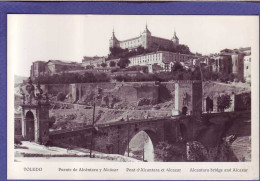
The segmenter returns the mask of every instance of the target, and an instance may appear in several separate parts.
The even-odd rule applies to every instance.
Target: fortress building
[[[132,50],[130,49],[135,49],[140,46],[145,48],[146,49],[147,49],[153,46],[160,46],[165,48],[169,47],[173,45],[177,45],[179,44],[179,40],[177,36],[175,31],[174,30],[174,35],[171,40],[163,38],[152,36],[151,32],[148,29],[147,24],[146,27],[144,31],[140,34],[140,36],[133,38],[121,41],[118,40],[115,35],[114,30],[113,31],[112,36],[109,42],[109,47],[111,48],[115,47],[119,47],[123,49],[127,49]]]

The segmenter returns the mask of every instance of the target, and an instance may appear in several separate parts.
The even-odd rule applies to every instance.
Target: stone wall
[[[72,84],[71,83],[70,88],[72,96],[73,102],[78,100],[84,102],[84,99],[89,95],[97,95],[97,90],[100,89],[102,90],[102,96],[112,96],[117,98],[123,101],[131,102],[135,102],[143,98],[151,99],[155,99],[157,102],[159,95],[159,87],[153,82],[144,82],[140,83],[92,83]]]
[[[57,95],[59,92],[63,92],[66,95],[70,93],[71,93],[72,98],[73,102],[77,100],[81,100],[84,96],[85,95],[93,93],[96,94],[98,88],[102,89],[104,95],[113,95],[120,98],[120,99],[128,101],[137,101],[138,99],[145,98],[158,100],[159,96],[159,86],[154,82],[128,82],[126,83],[119,82],[115,83],[88,83],[66,84],[49,84],[41,85],[41,89],[42,88],[44,92],[47,92],[53,95]],[[172,89],[172,85],[168,85],[164,83],[165,86],[170,88],[171,89]],[[171,94],[174,95],[172,92],[171,90]]]

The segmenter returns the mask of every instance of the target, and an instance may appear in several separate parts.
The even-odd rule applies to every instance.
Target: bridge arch
[[[129,136],[129,153],[130,157],[132,157],[136,158],[140,160],[150,161],[154,161],[154,156],[155,158],[154,151],[154,150],[159,141],[159,137],[155,131],[156,130],[150,129],[142,129],[135,132]],[[124,155],[127,156],[128,154],[128,140],[125,149],[125,151]]]

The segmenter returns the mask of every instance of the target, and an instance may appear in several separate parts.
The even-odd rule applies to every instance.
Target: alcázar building
[[[109,46],[110,48],[117,47],[119,47],[123,49],[127,49],[132,50],[130,49],[135,49],[140,46],[146,49],[148,49],[154,45],[160,46],[166,48],[176,45],[179,45],[179,40],[175,31],[171,40],[154,36],[153,37],[146,24],[146,27],[144,31],[137,37],[125,40],[120,41],[116,38],[114,30],[113,31],[111,39],[110,37]]]

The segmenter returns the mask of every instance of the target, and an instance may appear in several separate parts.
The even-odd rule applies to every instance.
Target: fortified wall
[[[118,98],[121,100],[129,102],[135,102],[139,100],[144,98],[153,100],[157,102],[159,101],[159,85],[154,82],[117,82],[113,83],[110,82],[106,83],[87,83],[65,84],[50,84],[42,85],[43,92],[48,92],[49,94],[56,95],[60,92],[64,93],[65,95],[69,95],[71,98],[71,102],[84,102],[85,97],[97,95],[97,90],[102,89],[103,96],[110,96]]]
[[[88,96],[90,95],[97,96],[97,93],[98,89],[102,89],[102,97],[107,96],[119,98],[121,100],[129,102],[135,102],[142,98],[155,100],[156,102],[158,101],[159,93],[159,86],[154,83],[155,82],[131,83],[124,83],[118,82],[120,83],[90,83],[70,84],[70,86],[71,94],[73,102],[82,101]]]
[[[172,100],[174,103],[175,91],[175,83],[179,81],[174,81],[170,82],[118,82],[110,83],[112,82],[104,83],[88,83],[66,84],[48,84],[42,85],[42,89],[47,92],[53,95],[57,95],[60,91],[66,95],[70,93],[74,101],[82,99],[84,95],[91,94],[89,93],[94,92],[99,88],[101,88],[105,94],[109,94],[118,96],[127,100],[128,101],[135,101],[141,98],[147,98],[151,99],[152,98],[157,100],[161,102],[168,101]]]
[[[175,116],[183,112],[183,107],[187,108],[187,114],[192,114],[194,107],[196,110],[194,111],[201,111],[201,103],[202,89],[201,82],[197,81],[183,80],[184,81],[161,82],[125,82],[91,83],[62,84],[51,84],[43,86],[44,91],[56,96],[59,92],[63,92],[68,98],[69,96],[72,103],[87,103],[92,100],[94,96],[98,96],[98,92],[100,89],[103,93],[100,93],[102,98],[95,102],[99,105],[104,102],[104,98],[110,100],[107,102],[113,102],[112,99],[116,99],[119,101],[125,102],[128,104],[135,103],[142,99],[148,99],[154,103],[158,103],[167,101],[175,103],[176,111]]]
[[[149,99],[154,101],[157,103],[168,101],[174,103],[176,109],[172,111],[174,115],[177,115],[185,109],[186,109],[187,114],[192,114],[193,110],[199,112],[202,108],[202,112],[219,112],[217,104],[217,99],[219,95],[226,94],[230,95],[232,101],[230,107],[224,111],[235,111],[246,110],[246,105],[240,103],[243,101],[240,92],[246,92],[247,89],[228,85],[220,85],[213,83],[209,84],[204,82],[202,88],[199,81],[182,80],[183,81],[159,82],[118,82],[96,83],[88,83],[66,84],[54,84],[42,85],[43,90],[53,95],[57,95],[60,92],[70,96],[71,102],[78,103],[84,103],[88,97],[91,97],[97,94],[97,89],[102,89],[102,97],[106,96],[111,99],[115,98],[127,103],[131,104],[131,102],[137,102],[141,99]],[[202,97],[202,100],[199,98]]]

